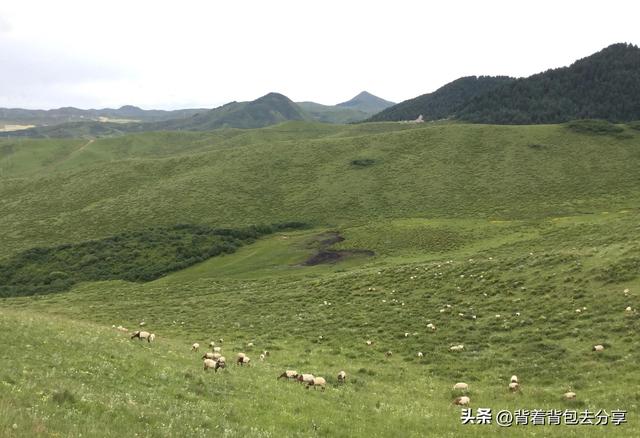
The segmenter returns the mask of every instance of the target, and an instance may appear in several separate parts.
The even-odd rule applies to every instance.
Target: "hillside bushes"
[[[180,270],[215,256],[233,252],[242,245],[251,243],[261,236],[281,230],[301,228],[306,226],[298,221],[272,225],[258,225],[235,229],[218,229],[200,225],[180,224],[168,227],[157,227],[123,233],[102,239],[73,244],[66,244],[45,248],[32,248],[10,258],[0,265],[0,297],[21,296],[64,291],[81,281],[122,280],[137,282],[151,281],[173,271]]]

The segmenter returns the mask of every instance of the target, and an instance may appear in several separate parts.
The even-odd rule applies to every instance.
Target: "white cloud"
[[[478,74],[524,76],[553,67],[562,66],[616,42],[640,43],[640,27],[635,24],[640,7],[633,2],[610,0],[605,6],[596,1],[566,2],[461,1],[433,2],[397,0],[393,2],[328,1],[320,2],[246,0],[242,2],[117,0],[107,2],[8,0],[0,4],[0,56],[5,84],[0,84],[0,105],[41,106],[115,106],[133,104],[148,107],[215,106],[231,100],[249,100],[271,91],[280,91],[293,99],[333,103],[346,100],[364,89],[396,102],[430,91],[460,76]]]

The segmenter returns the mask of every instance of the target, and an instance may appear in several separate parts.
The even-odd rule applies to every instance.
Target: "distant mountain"
[[[80,109],[72,107],[66,107],[48,110],[34,110],[15,108],[0,108],[0,125],[10,124],[17,125],[53,125],[71,122],[92,121],[107,121],[111,120],[122,121],[137,121],[142,122],[161,121],[180,118],[186,118],[203,111],[202,109],[185,109],[168,111],[164,110],[146,110],[130,105],[126,105],[116,109],[107,108],[101,109]]]
[[[205,110],[189,117],[178,118],[156,122],[136,123],[100,123],[95,121],[66,123],[53,126],[40,126],[19,131],[0,133],[3,137],[65,137],[88,136],[106,136],[119,135],[127,132],[183,130],[198,131],[203,131],[226,127],[241,128],[259,128],[291,120],[309,120],[310,118],[300,107],[284,95],[277,93],[270,93],[253,101],[247,102],[232,102],[211,110]],[[137,112],[134,106],[125,110],[131,113]]]
[[[388,101],[371,94],[367,91],[363,91],[356,96],[348,101],[336,105],[336,106],[358,110],[366,113],[375,114],[395,104],[394,102]]]
[[[579,60],[567,67],[550,70],[525,78],[517,80],[471,99],[456,115],[459,119],[482,123],[515,124],[557,123],[576,119],[595,118],[618,122],[636,120],[640,119],[640,49],[634,45],[621,43],[612,45],[588,57]]]
[[[505,76],[494,77],[486,76],[471,76],[460,78],[447,84],[433,92],[410,99],[390,107],[371,117],[368,121],[391,121],[414,120],[421,114],[424,120],[436,120],[451,117],[472,98],[498,87],[512,82],[516,80]]]
[[[394,104],[364,91],[359,94],[350,100],[336,105],[324,105],[313,102],[298,102],[297,104],[308,114],[311,119],[321,122],[328,123],[352,123],[362,121],[384,109]]]
[[[162,122],[145,126],[145,130],[209,130],[223,127],[244,128],[257,128],[275,124],[290,120],[305,120],[309,118],[300,107],[284,95],[272,92],[253,101],[247,102],[232,102],[211,110],[198,114],[187,119]]]
[[[357,109],[337,106],[333,105],[324,105],[313,102],[297,102],[298,106],[303,109],[308,116],[313,120],[325,123],[335,123],[344,124],[362,121],[368,118],[372,113],[362,111]]]

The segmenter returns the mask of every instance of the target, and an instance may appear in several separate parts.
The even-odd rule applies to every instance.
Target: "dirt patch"
[[[304,266],[312,266],[320,264],[333,264],[351,257],[358,256],[363,256],[370,257],[375,255],[374,251],[363,249],[335,250],[328,249],[333,245],[346,240],[336,231],[329,231],[315,236],[307,243],[307,247],[314,248],[318,251],[303,263]]]
[[[375,255],[374,251],[368,250],[355,249],[353,250],[324,250],[319,252],[302,263],[306,266],[312,266],[320,264],[332,264],[354,256],[362,256],[371,257]]]

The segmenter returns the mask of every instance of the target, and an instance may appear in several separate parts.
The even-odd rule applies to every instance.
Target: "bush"
[[[576,120],[567,123],[567,127],[571,130],[575,132],[586,134],[605,135],[618,134],[623,132],[625,129],[606,120],[592,119],[585,119],[583,120]]]

